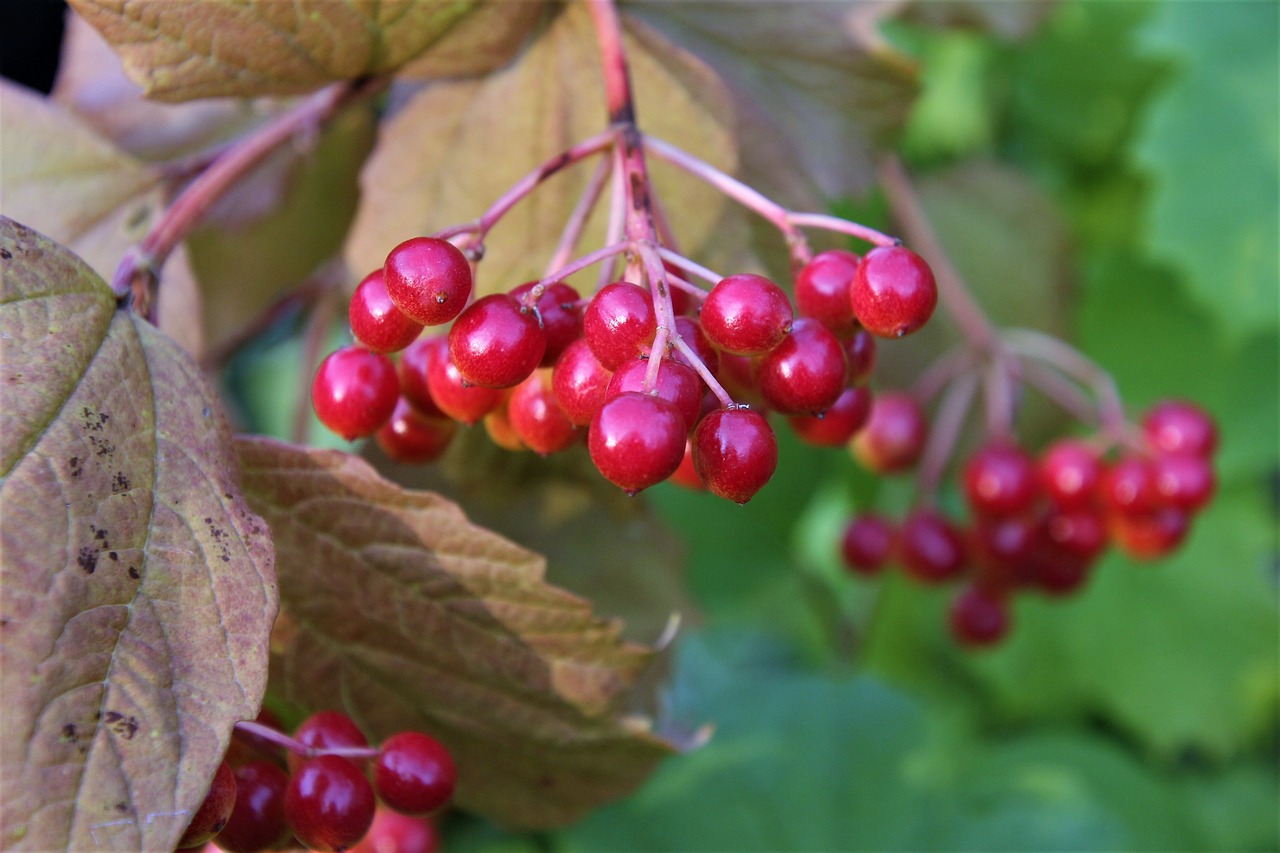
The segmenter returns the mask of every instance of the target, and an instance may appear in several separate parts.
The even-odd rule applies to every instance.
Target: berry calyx
[[[852,440],[851,449],[855,457],[863,466],[876,473],[885,474],[899,473],[913,467],[923,451],[927,433],[927,424],[922,407],[909,393],[889,391],[874,397],[867,422]]]
[[[461,251],[447,240],[431,237],[416,237],[399,244],[388,254],[383,268],[386,290],[395,306],[410,319],[424,325],[440,325],[456,318],[467,304],[472,288],[472,275],[470,265]]]
[[[456,769],[450,752],[435,739],[421,732],[407,731],[392,736],[382,744],[373,768],[374,782],[378,796],[387,806],[401,813],[412,815],[425,815],[445,805],[452,798],[456,782]]]
[[[860,324],[876,336],[892,338],[901,337],[922,327],[932,315],[937,302],[937,290],[932,271],[922,257],[901,246],[887,246],[874,248],[864,256],[855,274],[849,291],[852,310]]]
[[[713,411],[702,418],[692,436],[692,443],[695,468],[701,482],[715,495],[744,505],[770,480],[776,468],[778,456],[776,437],[764,416],[753,410],[742,408],[726,408]]]
[[[284,799],[289,780],[288,774],[277,765],[266,761],[253,761],[236,768],[234,773],[237,790],[235,805],[224,827],[214,840],[216,845],[227,853],[254,853],[282,846],[289,836],[289,829],[284,812]]]
[[[286,818],[296,838],[311,850],[327,853],[349,849],[365,835],[373,820],[376,804],[373,788],[361,770],[349,760],[340,756],[326,754],[317,756],[302,763],[290,778],[285,794],[284,806]]]
[[[678,467],[683,456],[687,428],[684,417],[675,404],[660,397],[636,392],[626,392],[608,400],[598,409],[591,422],[588,435],[588,448],[592,461],[603,476],[629,493],[634,494],[668,478]]]
[[[353,336],[358,343],[372,351],[379,352],[394,352],[402,350],[414,341],[422,331],[423,325],[408,317],[396,307],[387,292],[382,269],[378,269],[366,276],[357,287],[350,300],[348,308],[349,323]]]
[[[329,429],[348,440],[370,435],[391,417],[400,392],[394,364],[386,355],[371,352],[361,347],[350,346],[338,349],[328,355],[318,369],[312,384],[312,405],[317,416]]]
[[[547,345],[547,339],[536,313],[507,294],[492,294],[478,300],[463,311],[449,331],[448,338],[451,359],[466,382],[488,388],[507,388],[518,384],[531,374],[541,361]]]
[[[704,332],[713,345],[725,352],[737,355],[760,355],[776,347],[790,330],[793,319],[793,310],[785,292],[769,279],[755,274],[735,274],[722,279],[711,289],[701,308],[700,322]]]
[[[234,808],[237,796],[237,789],[235,775],[225,761],[220,763],[214,775],[205,798],[193,817],[176,845],[179,849],[203,844],[222,830],[226,824]]]

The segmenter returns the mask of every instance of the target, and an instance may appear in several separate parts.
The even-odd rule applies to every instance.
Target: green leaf
[[[186,827],[227,748],[233,723],[257,713],[266,683],[268,635],[277,610],[272,545],[261,519],[251,513],[240,495],[230,434],[213,392],[184,351],[128,312],[116,311],[111,292],[87,265],[55,243],[8,218],[0,218],[0,360],[4,365],[0,394],[0,583],[3,595],[0,691],[5,697],[5,721],[0,738],[0,814],[4,845],[24,849],[171,849]]]
[[[1263,328],[1274,328],[1280,313],[1280,264],[1275,247],[1280,227],[1280,11],[1273,3],[1163,3],[1146,32],[1151,51],[1178,63],[1176,81],[1156,100],[1138,146],[1138,159],[1153,176],[1153,191],[1149,238],[1152,253],[1177,265],[1193,294],[1223,329],[1239,338]]]
[[[361,175],[361,205],[344,251],[353,271],[378,268],[390,250],[405,239],[475,219],[526,173],[604,128],[606,111],[592,26],[585,6],[571,5],[561,10],[514,63],[483,79],[444,82],[423,88],[379,128],[378,142]],[[737,160],[726,97],[717,79],[693,58],[662,40],[642,43],[628,36],[624,38],[644,130],[680,146],[726,170],[733,171]],[[553,176],[508,213],[492,233],[477,272],[478,294],[508,290],[521,282],[541,278],[566,221],[590,179],[593,164],[584,162]],[[655,191],[684,250],[714,265],[740,265],[746,239],[742,217],[726,221],[722,213],[729,208],[722,194],[683,174],[657,164],[653,172]],[[581,254],[603,244],[608,198],[602,200],[581,239]]]
[[[404,729],[422,729],[442,739],[460,767],[456,803],[505,824],[547,828],[575,820],[589,809],[633,790],[674,747],[651,732],[647,718],[627,714],[628,691],[651,662],[651,650],[619,640],[619,626],[594,617],[587,602],[543,582],[544,562],[539,556],[469,522],[456,505],[431,493],[407,491],[383,479],[363,461],[342,452],[306,449],[266,439],[242,439],[238,446],[250,501],[266,517],[277,545],[283,612],[274,643],[272,693],[307,711],[343,705],[373,740]]]
[[[104,35],[124,59],[126,69],[152,99],[178,101],[223,95],[248,96],[302,93],[331,82],[396,71],[444,41],[448,47],[439,67],[421,66],[418,73],[464,73],[492,68],[515,44],[519,32],[530,24],[538,4],[469,0],[351,0],[341,3],[317,0],[282,3],[271,0],[189,0],[176,4],[168,0],[72,0],[71,6]],[[464,28],[462,39],[449,39],[450,33],[482,8],[484,21]]]

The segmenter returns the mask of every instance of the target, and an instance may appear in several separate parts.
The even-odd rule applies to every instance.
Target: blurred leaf
[[[985,39],[971,32],[932,34],[923,41],[922,92],[914,105],[902,144],[903,155],[913,163],[945,160],[990,149],[994,133],[994,113],[987,79],[993,59],[991,47]]]
[[[915,71],[910,62],[887,46],[874,30],[887,8],[870,4],[803,2],[754,4],[748,13],[720,2],[630,3],[623,7],[626,14],[647,26],[636,31],[646,43],[660,35],[688,50],[714,70],[728,88],[736,115],[737,136],[746,143],[742,147],[742,171],[747,182],[792,204],[813,207],[829,196],[865,192],[873,182],[876,155],[904,125],[915,91]],[[642,112],[645,123],[653,116]]]
[[[132,155],[145,160],[162,160],[207,151],[216,145],[229,141],[287,106],[287,101],[261,98],[254,100],[234,98],[206,99],[180,104],[166,104],[146,99],[140,86],[126,75],[122,61],[101,34],[76,13],[68,12],[57,76],[51,98],[78,116],[82,121]]]
[[[573,4],[561,10],[513,64],[481,80],[438,83],[422,89],[380,127],[378,143],[361,176],[361,205],[344,253],[353,270],[379,267],[392,247],[406,239],[474,219],[524,174],[605,127],[606,113],[594,38],[586,8]],[[734,170],[735,156],[722,90],[716,79],[688,55],[661,41],[644,43],[624,37],[644,130],[681,146],[729,172]],[[548,180],[507,214],[489,238],[477,285],[480,294],[504,290],[541,275],[564,224],[589,179],[592,165],[584,163]],[[703,254],[708,264],[739,258],[746,238],[718,219],[726,204],[719,192],[659,164],[653,171],[656,191],[686,254]],[[583,236],[581,253],[603,244],[607,199]]]
[[[213,207],[200,227],[191,232],[186,242],[205,301],[205,320],[212,349],[221,346],[255,316],[291,288],[299,287],[337,252],[355,211],[358,197],[357,175],[373,141],[375,118],[370,105],[362,104],[343,111],[324,129],[306,154],[287,147],[274,152]],[[351,273],[352,288],[363,274]]]
[[[106,141],[58,104],[8,82],[0,80],[0,111],[6,119],[0,124],[0,147],[5,153],[5,167],[0,173],[0,193],[6,214],[29,225],[78,254],[103,278],[109,280],[129,247],[140,241],[163,211],[164,201],[158,173]],[[179,250],[166,263],[157,302],[159,327],[195,356],[203,350],[202,307],[186,254]]]
[[[212,392],[189,357],[147,323],[116,309],[110,289],[83,262],[42,236],[6,218],[0,220],[0,264],[3,268],[0,351],[7,375],[1,391],[0,584],[5,590],[0,669],[6,709],[0,748],[0,797],[6,846],[21,849],[171,849],[187,825],[228,746],[233,722],[256,714],[266,685],[268,638],[277,607],[271,540],[240,496],[229,433]]]
[[[1149,243],[1156,256],[1173,262],[1185,275],[1190,291],[1225,331],[1238,338],[1261,329],[1274,328],[1280,313],[1280,265],[1275,242],[1280,229],[1280,11],[1275,4],[1235,2],[1226,4],[1174,3],[1162,5],[1146,31],[1151,50],[1178,63],[1177,79],[1154,104],[1136,153],[1154,180]]]
[[[1029,36],[1046,18],[1050,17],[1058,3],[1054,0],[1025,0],[1016,3],[1005,0],[954,0],[944,3],[915,1],[909,5],[906,15],[908,19],[923,23],[933,28],[949,28],[987,31],[1004,38],[1023,38]]]
[[[247,96],[303,93],[327,83],[392,72],[430,50],[478,8],[493,5],[487,10],[485,31],[470,27],[468,41],[450,44],[448,71],[486,69],[502,58],[490,55],[507,43],[508,39],[493,39],[489,30],[529,20],[529,13],[518,4],[463,0],[352,0],[342,3],[314,0],[281,3],[274,0],[188,0],[179,4],[163,0],[71,0],[71,6],[104,35],[122,56],[128,73],[156,100],[177,101],[224,95]],[[461,64],[459,58],[469,46],[477,52],[471,63]]]
[[[343,704],[373,740],[404,729],[422,729],[439,737],[454,755],[460,770],[456,803],[505,824],[545,827],[568,823],[599,803],[621,796],[641,782],[673,747],[649,731],[647,720],[618,714],[626,693],[651,660],[649,649],[619,640],[619,626],[593,617],[588,603],[543,582],[544,561],[538,556],[468,522],[457,506],[431,493],[406,491],[384,480],[363,461],[342,452],[305,449],[267,439],[242,439],[239,448],[250,500],[265,516],[277,544],[284,615],[274,643],[273,692],[307,711]]]

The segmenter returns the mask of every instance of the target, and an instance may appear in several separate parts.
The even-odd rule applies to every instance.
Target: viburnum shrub
[[[78,39],[103,38],[150,100],[116,94],[74,61],[52,100],[4,85],[5,215],[1,219],[0,507],[4,724],[0,729],[0,845],[17,849],[168,849],[211,844],[232,853],[304,846],[318,851],[438,848],[437,815],[456,807],[509,827],[554,830],[638,788],[669,755],[699,746],[708,735],[658,708],[651,665],[671,634],[645,646],[582,597],[548,582],[545,558],[470,520],[455,500],[384,476],[424,480],[573,564],[563,578],[629,571],[613,594],[660,610],[686,598],[647,587],[673,557],[639,493],[671,482],[714,511],[756,513],[797,441],[823,449],[834,469],[913,478],[913,497],[893,510],[864,500],[831,547],[860,581],[881,582],[894,566],[913,583],[950,592],[947,629],[963,647],[992,647],[1010,634],[1021,595],[1069,596],[1083,587],[1109,547],[1145,562],[1177,550],[1215,493],[1216,420],[1191,399],[1157,402],[1134,420],[1104,368],[1049,332],[997,326],[975,299],[933,231],[915,179],[890,148],[917,90],[918,72],[870,32],[901,3],[780,6],[815,38],[804,64],[824,81],[820,127],[769,112],[742,80],[805,88],[747,46],[699,32],[688,47],[652,20],[706,15],[700,4],[636,4],[621,17],[612,0],[559,4],[293,0],[70,0]],[[813,208],[876,184],[888,207],[879,228]],[[844,121],[833,104],[862,85],[893,108],[877,122]],[[1035,395],[1067,412],[1052,438],[1026,438],[1023,404]],[[960,342],[903,381],[908,352],[949,322]],[[706,24],[760,20],[749,3]]]

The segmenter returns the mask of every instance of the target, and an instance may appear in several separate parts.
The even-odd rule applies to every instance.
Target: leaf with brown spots
[[[31,229],[0,216],[0,530],[0,692],[6,705],[0,735],[0,845],[8,849],[173,849],[226,750],[234,721],[255,715],[265,688],[268,638],[277,608],[272,546],[264,523],[249,511],[239,491],[229,432],[214,393],[188,355],[144,321],[116,308],[110,289],[81,259]]]
[[[629,691],[650,664],[652,650],[619,639],[620,625],[594,617],[588,602],[544,582],[544,559],[470,522],[456,505],[432,493],[405,490],[381,477],[364,460],[338,451],[307,449],[259,437],[237,442],[250,505],[268,521],[277,547],[282,600],[281,628],[273,641],[272,694],[309,712],[342,704],[373,741],[405,728],[428,731],[448,746],[458,764],[457,804],[509,826],[550,827],[573,822],[592,808],[634,790],[674,748],[651,731],[648,719],[629,711]]]
[[[100,32],[122,56],[127,71],[153,99],[173,101],[224,95],[243,96],[297,94],[337,81],[393,72],[414,60],[417,75],[475,73],[497,66],[508,57],[539,11],[541,3],[488,0],[256,0],[71,0],[72,7]],[[442,55],[438,67],[431,66],[431,54],[437,47]]]

